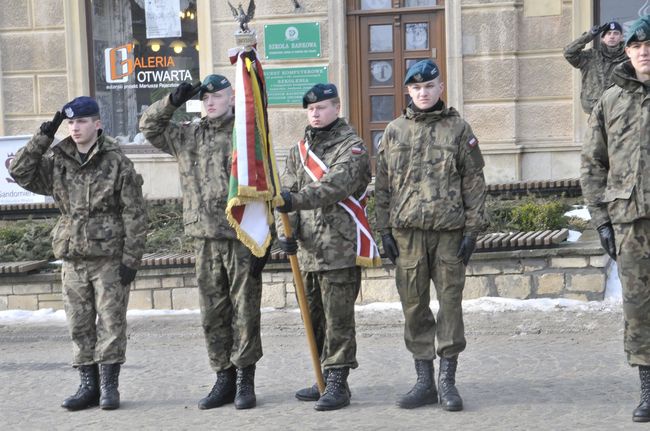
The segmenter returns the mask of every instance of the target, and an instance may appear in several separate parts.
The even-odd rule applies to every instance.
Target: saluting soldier
[[[571,65],[581,71],[582,80],[581,89],[581,102],[584,113],[590,114],[596,102],[607,88],[611,85],[611,77],[614,67],[628,59],[624,49],[622,26],[617,22],[612,21],[600,26],[596,25],[565,47],[564,56]],[[591,48],[585,49],[586,45],[593,41],[595,45]],[[595,42],[600,34],[600,43]]]
[[[52,121],[44,122],[25,147],[19,151],[10,167],[10,173],[19,185],[32,192],[53,197],[62,214],[53,231],[53,250],[56,257],[62,259],[62,295],[74,351],[73,366],[79,370],[81,383],[76,393],[64,400],[62,407],[71,410],[79,410],[99,404],[102,409],[118,409],[120,402],[118,380],[121,364],[125,362],[126,340],[126,317],[130,283],[134,280],[145,246],[147,222],[141,187],[143,183],[141,176],[137,174],[131,161],[124,155],[116,141],[103,133],[98,103],[92,98],[83,96],[66,103],[61,112],[57,112]],[[70,135],[56,145],[51,147],[56,132],[65,118]]]
[[[236,409],[248,409],[256,406],[254,383],[256,364],[263,355],[260,333],[261,273],[269,254],[261,258],[254,256],[246,246],[237,239],[237,234],[227,221],[225,211],[227,202],[231,164],[234,93],[228,78],[213,73],[206,77],[201,85],[180,84],[174,92],[148,107],[140,122],[140,129],[150,144],[177,158],[183,195],[183,218],[186,234],[195,238],[196,267],[202,323],[210,364],[218,376],[210,393],[198,402],[199,409],[210,409],[234,402]],[[170,120],[176,109],[198,93],[207,114],[200,121],[178,124]]]
[[[614,85],[605,91],[601,99],[597,102],[589,119],[588,128],[582,153],[581,182],[584,197],[589,209],[593,226],[597,228],[602,246],[612,259],[617,261],[623,292],[623,308],[625,324],[624,345],[628,363],[633,367],[638,366],[641,383],[641,402],[633,413],[633,421],[638,422],[650,422],[650,244],[650,175],[650,15],[646,15],[631,25],[626,36],[625,50],[630,60],[616,67],[612,77]]]
[[[404,80],[411,100],[403,115],[389,123],[384,132],[379,148],[375,188],[377,225],[386,254],[396,266],[396,282],[405,318],[405,342],[415,361],[417,384],[396,402],[403,409],[438,403],[438,394],[434,380],[433,361],[437,353],[440,358],[439,395],[443,408],[450,411],[463,410],[462,400],[455,385],[455,376],[459,355],[466,347],[461,303],[465,279],[465,269],[474,250],[477,236],[488,224],[484,205],[486,189],[483,171],[484,163],[476,136],[454,108],[446,107],[440,97],[444,89],[438,66],[432,60],[422,60],[409,67]],[[436,319],[430,308],[430,279],[434,283],[440,308]]]
[[[371,266],[379,263],[378,252],[372,238],[359,233],[363,224],[370,231],[362,209],[366,188],[371,178],[368,153],[362,140],[339,114],[341,105],[336,86],[330,83],[314,85],[303,97],[303,106],[307,111],[308,123],[302,141],[290,149],[282,177],[284,205],[276,209],[289,214],[295,232],[294,239],[278,238],[282,249],[289,254],[297,254],[305,282],[305,288],[317,346],[326,381],[325,393],[321,396],[316,385],[297,391],[296,398],[305,401],[316,401],[315,410],[337,410],[350,404],[350,395],[347,382],[350,368],[357,368],[354,307],[361,283],[361,266]],[[359,240],[367,246],[367,252],[356,253]],[[278,232],[282,232],[281,221],[277,218]]]

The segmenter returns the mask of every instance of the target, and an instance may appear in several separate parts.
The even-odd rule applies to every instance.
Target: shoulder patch
[[[468,146],[471,148],[472,148],[476,147],[479,143],[479,141],[475,136],[471,136],[471,137],[468,142]]]
[[[365,149],[361,147],[353,147],[351,150],[352,154],[357,155],[359,155],[365,153]]]

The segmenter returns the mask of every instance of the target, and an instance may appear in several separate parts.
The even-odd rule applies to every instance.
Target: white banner
[[[2,158],[2,162],[0,166],[0,205],[28,203],[36,203],[53,202],[51,198],[33,193],[26,190],[16,184],[9,174],[8,169],[10,164],[14,158],[17,151],[25,145],[31,137],[29,134],[24,136],[18,136],[0,137],[0,155]]]

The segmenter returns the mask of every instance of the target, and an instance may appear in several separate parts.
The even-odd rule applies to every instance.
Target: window
[[[149,105],[165,96],[183,81],[195,82],[200,79],[199,70],[196,0],[87,0],[87,10],[91,13],[89,41],[91,56],[91,89],[100,106],[102,121],[107,134],[116,137],[121,144],[144,141],[138,133],[138,122],[143,112]],[[200,102],[194,101],[178,109],[173,117],[175,121],[189,120],[200,115]]]
[[[594,5],[596,23],[603,23],[610,21],[620,22],[625,32],[631,23],[640,17],[650,14],[650,0],[627,0],[623,1],[617,0],[595,0]]]

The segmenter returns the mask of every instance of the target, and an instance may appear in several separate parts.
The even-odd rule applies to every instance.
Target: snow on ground
[[[574,205],[573,207],[574,209],[565,213],[564,215],[568,217],[575,217],[580,218],[584,220],[591,220],[591,217],[588,210],[586,206],[580,205]]]

